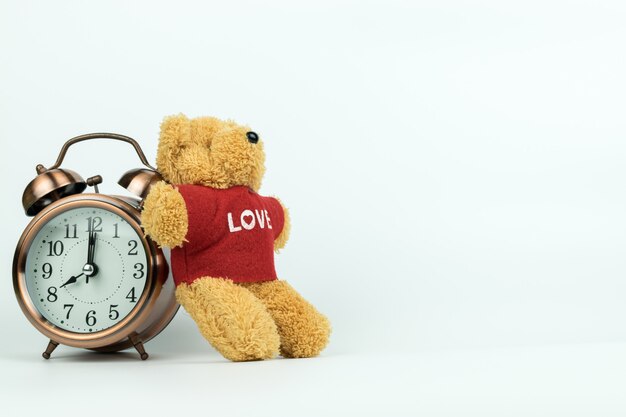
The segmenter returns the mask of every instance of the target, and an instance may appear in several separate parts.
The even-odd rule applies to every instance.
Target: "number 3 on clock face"
[[[99,207],[82,207],[68,210],[57,215],[40,228],[28,250],[25,273],[28,293],[37,310],[52,324],[67,331],[79,333],[90,333],[104,330],[120,322],[134,309],[146,286],[148,266],[147,254],[137,231],[120,215]]]

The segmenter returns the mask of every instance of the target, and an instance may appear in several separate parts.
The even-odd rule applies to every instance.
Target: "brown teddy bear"
[[[189,119],[183,115],[166,117],[162,124],[157,155],[157,168],[167,182],[158,183],[151,190],[145,201],[142,217],[144,232],[160,245],[172,248],[171,260],[177,299],[197,324],[202,334],[224,357],[234,361],[254,360],[271,358],[279,353],[285,357],[310,357],[318,355],[326,345],[330,334],[330,322],[286,282],[277,278],[274,266],[274,252],[284,247],[289,237],[290,225],[288,212],[277,199],[257,194],[265,169],[263,143],[257,134],[245,126],[211,117]]]

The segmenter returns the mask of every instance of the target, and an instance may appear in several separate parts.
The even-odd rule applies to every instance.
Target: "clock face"
[[[124,319],[136,306],[145,288],[149,266],[147,254],[140,237],[134,227],[127,220],[116,213],[97,207],[81,207],[62,212],[43,225],[33,240],[27,254],[25,275],[27,290],[34,305],[41,315],[57,327],[74,333],[92,333],[107,329]]]

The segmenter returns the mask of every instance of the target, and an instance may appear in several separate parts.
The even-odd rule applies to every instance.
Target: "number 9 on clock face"
[[[35,236],[28,251],[25,270],[27,291],[35,307],[51,324],[68,331],[78,333],[91,333],[108,329],[123,320],[136,306],[146,286],[149,265],[146,251],[137,230],[118,214],[99,207],[80,207],[61,212],[44,224]]]

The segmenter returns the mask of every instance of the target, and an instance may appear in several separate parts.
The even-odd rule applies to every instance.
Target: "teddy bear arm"
[[[188,217],[185,202],[180,192],[170,185],[164,182],[160,182],[153,186],[145,200],[141,218],[145,234],[161,246],[172,247],[180,246],[184,243],[188,228]]]
[[[277,199],[282,207],[284,215],[284,224],[281,232],[274,242],[274,250],[278,253],[280,249],[284,248],[288,240],[290,235],[291,225],[289,210],[283,205],[281,201]]]

